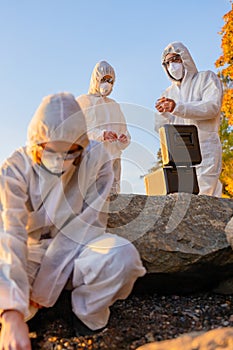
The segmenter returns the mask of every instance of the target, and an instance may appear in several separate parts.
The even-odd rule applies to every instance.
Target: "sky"
[[[223,15],[232,9],[230,0],[198,0],[194,1],[182,0],[98,0],[0,0],[0,40],[1,44],[0,65],[0,94],[1,98],[0,109],[1,122],[0,135],[0,164],[15,150],[26,144],[27,126],[43,97],[47,95],[63,91],[71,92],[75,97],[88,91],[91,73],[96,63],[104,59],[114,67],[116,74],[116,81],[111,97],[121,104],[132,139],[131,145],[122,154],[122,193],[145,193],[143,177],[156,162],[156,156],[160,141],[154,130],[154,105],[156,100],[170,83],[162,68],[160,59],[162,51],[170,42],[181,41],[189,48],[198,70],[212,70],[217,72],[214,63],[221,54],[221,29],[224,24]]]

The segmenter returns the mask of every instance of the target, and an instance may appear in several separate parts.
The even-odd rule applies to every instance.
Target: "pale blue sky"
[[[70,91],[76,96],[87,92],[91,73],[95,64],[102,59],[106,60],[115,68],[117,80],[111,97],[123,104],[132,137],[132,144],[123,157],[127,160],[123,161],[123,192],[131,192],[144,193],[144,185],[141,177],[153,164],[159,142],[153,130],[154,102],[169,84],[160,63],[161,52],[167,44],[173,41],[182,41],[189,49],[199,70],[210,69],[216,71],[214,63],[221,53],[221,37],[218,33],[224,24],[222,16],[232,8],[229,0],[198,0],[194,1],[180,0],[98,0],[0,0],[0,40],[1,44],[0,67],[0,93],[1,99],[0,110],[1,120],[0,163],[15,149],[25,144],[27,125],[43,96],[60,91]]]

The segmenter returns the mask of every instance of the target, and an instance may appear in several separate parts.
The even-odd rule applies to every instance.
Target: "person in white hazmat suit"
[[[76,99],[83,111],[86,119],[89,139],[96,140],[104,143],[105,148],[110,154],[113,162],[114,176],[114,182],[111,191],[114,194],[120,192],[121,164],[121,157],[122,151],[130,144],[130,136],[126,125],[126,121],[119,104],[114,100],[108,97],[111,93],[115,82],[115,72],[112,66],[105,61],[101,61],[96,64],[92,73],[88,94],[83,94]]]
[[[166,73],[172,84],[166,89],[161,98],[157,100],[155,107],[160,114],[156,116],[155,125],[155,129],[157,132],[159,127],[166,123],[171,124],[191,125],[196,125],[198,131],[202,160],[201,164],[196,166],[197,176],[199,187],[199,194],[204,194],[212,196],[221,197],[222,193],[222,186],[219,178],[221,171],[222,149],[218,132],[220,123],[220,113],[222,101],[222,86],[220,80],[214,72],[210,71],[202,71],[198,72],[195,64],[188,49],[181,42],[172,42],[164,50],[162,54],[162,64]]]
[[[107,201],[113,180],[112,164],[108,154],[101,143],[89,140],[86,134],[85,118],[73,95],[66,93],[60,93],[44,97],[28,127],[27,145],[17,150],[5,161],[0,170],[0,203],[1,209],[0,238],[0,318],[2,325],[0,340],[0,349],[26,350],[31,348],[26,321],[31,317],[30,312],[41,307],[52,307],[70,278],[72,285],[71,299],[73,312],[87,329],[96,330],[105,326],[109,318],[109,307],[118,299],[124,299],[129,295],[137,278],[144,275],[145,271],[136,248],[127,240],[114,234],[106,233]]]

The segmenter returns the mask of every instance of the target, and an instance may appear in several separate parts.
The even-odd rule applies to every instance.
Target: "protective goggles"
[[[101,79],[101,83],[103,83],[107,82],[111,84],[115,83],[114,82],[113,78],[110,78],[104,77]]]
[[[80,149],[76,150],[70,150],[66,152],[56,152],[52,150],[44,148],[42,145],[37,146],[42,153],[42,157],[51,158],[51,159],[55,157],[57,159],[61,159],[65,161],[68,160],[73,160],[79,157],[81,154],[83,150],[84,149],[80,147]]]
[[[174,62],[175,63],[181,63],[182,61],[181,57],[179,56],[181,55],[176,55],[174,56],[173,56],[167,60],[165,61],[164,59],[163,65],[167,67],[168,65],[169,67],[169,64]]]

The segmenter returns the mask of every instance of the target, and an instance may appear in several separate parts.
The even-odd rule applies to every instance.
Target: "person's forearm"
[[[178,102],[176,106],[176,107],[172,113],[174,115],[185,119],[202,120],[212,119],[216,117],[217,117],[220,111],[220,105],[212,101],[194,101],[190,102]]]
[[[0,336],[0,350],[10,349],[27,350],[31,350],[31,344],[29,336],[29,331],[28,326],[24,319],[24,315],[20,311],[13,309],[7,309],[2,311],[1,320],[2,326]]]

